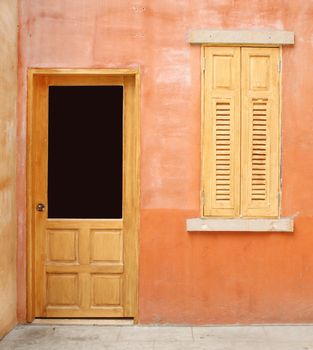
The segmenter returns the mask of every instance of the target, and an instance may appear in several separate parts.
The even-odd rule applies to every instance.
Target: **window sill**
[[[251,232],[294,232],[294,222],[293,218],[287,217],[282,218],[274,219],[254,219],[242,218],[238,219],[208,218],[192,218],[186,220],[187,232],[199,231],[205,232],[220,231]]]

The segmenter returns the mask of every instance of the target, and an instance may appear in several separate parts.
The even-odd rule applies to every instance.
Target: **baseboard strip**
[[[31,323],[33,324],[50,325],[94,325],[115,326],[127,326],[135,324],[133,319],[67,319],[59,318],[61,319],[55,318],[37,318]]]

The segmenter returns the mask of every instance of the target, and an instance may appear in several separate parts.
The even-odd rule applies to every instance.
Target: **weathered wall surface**
[[[0,3],[0,110],[0,339],[16,322],[16,218],[15,181],[16,165],[15,161],[16,147],[16,110],[17,88],[17,2],[14,0],[2,0]]]
[[[18,148],[19,288],[19,320],[25,320],[25,169],[26,71],[28,67],[121,67],[140,66],[142,87],[141,94],[141,130],[142,134],[140,264],[140,323],[238,323],[313,322],[313,211],[312,207],[313,187],[312,137],[313,121],[312,93],[313,89],[313,5],[312,1],[276,0],[200,0],[196,1],[182,0],[116,0],[20,0],[20,83],[18,134]],[[296,215],[294,234],[266,233],[186,233],[185,218],[199,216],[200,164],[200,47],[188,45],[186,38],[188,30],[199,28],[222,29],[274,29],[296,31],[296,45],[283,49],[283,149],[282,164],[283,186],[282,215]]]

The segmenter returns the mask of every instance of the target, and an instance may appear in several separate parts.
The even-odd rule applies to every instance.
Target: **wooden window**
[[[233,47],[204,47],[203,111],[202,164],[202,192],[203,216],[228,217],[277,217],[279,213],[279,198],[280,188],[279,184],[280,152],[280,72],[280,53],[279,48]]]

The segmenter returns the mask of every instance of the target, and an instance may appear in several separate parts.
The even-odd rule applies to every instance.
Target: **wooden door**
[[[136,317],[137,305],[137,244],[139,188],[138,87],[138,72],[133,70],[47,70],[34,69],[29,71],[29,82],[28,145],[28,257],[28,321],[36,317]],[[49,88],[58,86],[98,86],[115,87],[120,86],[123,90],[122,111],[122,183],[121,218],[92,217],[58,217],[58,208],[49,209],[53,192],[47,190],[50,185],[48,180],[50,157],[51,146],[49,128]],[[106,159],[98,156],[97,161],[99,166],[109,169],[110,165]],[[69,132],[68,139],[69,146],[75,136],[75,125],[73,125],[73,134]],[[78,165],[87,172],[89,162]],[[88,187],[88,183],[82,183],[81,189]],[[78,186],[76,201],[80,200]],[[73,182],[80,171],[73,175]],[[80,141],[83,145],[85,141],[82,136]],[[86,116],[86,124],[90,117]]]

